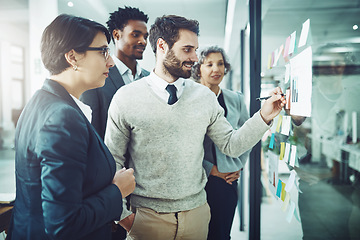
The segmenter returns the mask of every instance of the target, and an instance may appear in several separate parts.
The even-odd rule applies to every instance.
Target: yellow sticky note
[[[281,142],[280,145],[281,143],[280,150],[280,157],[279,155],[280,158],[278,159],[283,160],[285,152],[285,142]]]
[[[281,210],[285,212],[287,209],[289,205],[290,199],[290,197],[291,195],[287,193],[285,197],[284,203],[283,204],[281,208]]]
[[[285,199],[285,195],[287,194],[285,190],[285,188],[286,184],[283,182],[281,182],[282,186],[281,193],[281,200],[284,201]]]
[[[268,55],[268,60],[267,69],[270,69],[271,67],[271,54]]]
[[[276,131],[277,132],[281,131],[280,130],[280,127],[282,123],[282,117],[284,116],[280,115],[279,114],[278,121]]]

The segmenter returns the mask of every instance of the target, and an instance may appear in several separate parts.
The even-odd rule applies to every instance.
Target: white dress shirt
[[[134,77],[131,70],[120,60],[114,55],[112,55],[112,57],[117,68],[122,77],[125,84],[128,84],[134,81],[139,79],[141,74],[141,68],[137,62],[136,67],[135,79]]]
[[[86,117],[91,124],[92,116],[92,111],[90,107],[91,106],[89,106],[85,104],[81,101],[72,95],[70,93],[70,95],[74,100],[75,102]]]
[[[178,99],[180,99],[184,89],[184,79],[180,78],[173,83],[169,83],[158,76],[152,71],[151,71],[150,75],[147,79],[147,83],[148,83],[150,87],[155,93],[157,95],[166,102],[168,102],[168,99],[170,95],[166,89],[167,85],[173,85],[175,86],[177,90],[176,94]]]

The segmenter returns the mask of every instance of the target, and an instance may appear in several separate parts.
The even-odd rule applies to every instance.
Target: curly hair
[[[110,14],[109,20],[106,22],[112,39],[114,42],[114,39],[112,35],[113,30],[117,29],[122,30],[124,29],[128,22],[128,20],[137,20],[142,21],[146,23],[148,22],[148,15],[145,14],[137,8],[134,8],[126,6],[123,8],[118,7],[118,10]]]
[[[179,30],[184,29],[189,30],[193,32],[199,37],[199,22],[195,20],[189,20],[183,17],[174,15],[165,15],[156,19],[149,32],[149,40],[153,51],[156,55],[157,41],[160,37],[167,43],[170,49],[171,49],[174,44],[179,38]]]
[[[228,60],[228,58],[223,49],[217,46],[211,46],[206,48],[201,51],[198,57],[199,59],[199,61],[195,64],[194,65],[192,69],[192,78],[193,78],[197,81],[199,81],[201,76],[200,68],[201,64],[203,64],[208,55],[212,53],[221,53],[222,56],[224,61],[225,71],[225,75],[231,70],[231,66]]]

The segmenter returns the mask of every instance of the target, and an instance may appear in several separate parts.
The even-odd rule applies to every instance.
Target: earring
[[[78,68],[77,65],[73,65],[73,70],[76,71],[77,71]]]

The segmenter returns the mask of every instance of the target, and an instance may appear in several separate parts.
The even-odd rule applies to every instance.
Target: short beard
[[[190,62],[185,62],[181,63],[181,62],[175,55],[173,50],[171,49],[165,57],[163,64],[168,73],[176,79],[180,78],[189,78],[191,75],[191,70],[183,70],[182,67],[185,63],[190,63]],[[191,62],[191,64],[193,64],[193,62]]]

